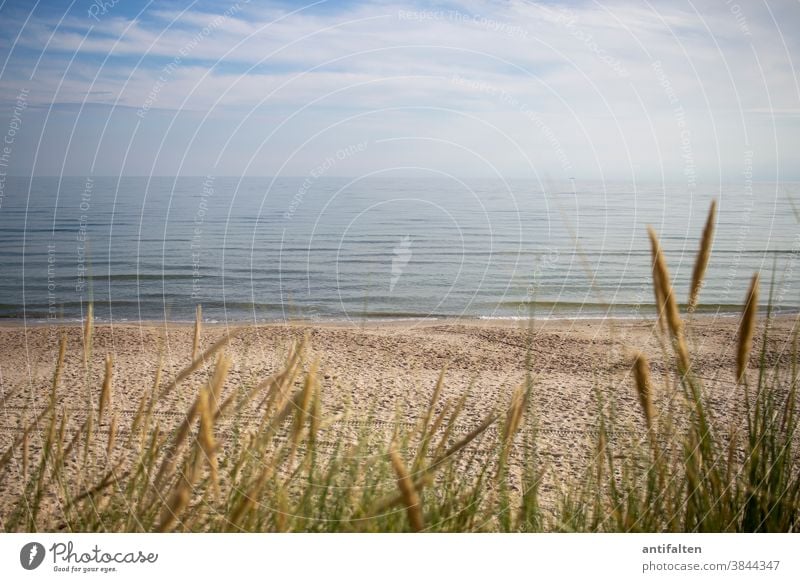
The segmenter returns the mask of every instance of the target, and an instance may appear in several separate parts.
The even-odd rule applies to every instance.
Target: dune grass
[[[412,412],[413,423],[400,413],[391,433],[375,433],[364,429],[345,412],[333,418],[321,408],[318,362],[309,360],[308,341],[295,345],[280,370],[261,381],[225,389],[231,365],[225,336],[200,354],[201,315],[198,307],[191,362],[171,380],[162,378],[161,365],[132,418],[124,423],[114,414],[114,359],[106,357],[103,384],[93,389],[88,380],[92,348],[92,310],[88,311],[83,336],[87,417],[76,426],[68,409],[56,406],[67,344],[62,337],[48,400],[32,414],[0,459],[0,485],[16,496],[0,523],[5,531],[274,531],[381,532],[424,531],[792,532],[800,529],[800,469],[794,443],[797,438],[797,343],[794,335],[790,371],[767,365],[768,311],[758,366],[747,374],[758,317],[759,278],[756,274],[744,299],[735,370],[731,370],[730,389],[743,388],[743,417],[729,426],[715,426],[686,340],[691,327],[679,310],[657,234],[650,229],[654,291],[669,369],[664,382],[671,406],[661,411],[656,405],[656,386],[647,355],[630,346],[631,391],[638,396],[645,431],[641,437],[611,446],[616,420],[608,407],[598,406],[596,443],[581,477],[566,485],[554,506],[543,510],[539,491],[546,469],[537,452],[537,421],[530,402],[536,387],[531,375],[512,394],[509,405],[470,425],[462,417],[468,395],[451,402],[441,399],[446,376],[443,370],[426,410]],[[195,398],[177,426],[163,427],[155,413],[161,400],[207,367],[207,379],[194,388]],[[713,205],[701,241],[688,300],[689,313],[697,306],[711,247],[715,209]],[[321,440],[334,421],[354,428],[333,441]],[[255,413],[259,420],[255,425],[241,420]]]

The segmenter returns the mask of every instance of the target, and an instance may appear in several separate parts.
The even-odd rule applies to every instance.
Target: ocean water
[[[766,303],[771,279],[775,307],[786,313],[800,310],[800,231],[791,200],[800,201],[800,183],[700,185],[693,195],[683,186],[580,182],[544,185],[531,181],[378,177],[355,178],[107,177],[80,178],[8,177],[0,199],[0,318],[36,321],[80,319],[91,300],[97,320],[192,320],[196,304],[202,304],[206,321],[272,321],[297,318],[339,320],[474,317],[488,318],[643,317],[653,313],[647,224],[659,231],[680,300],[685,300],[699,238],[711,198],[718,198],[719,209],[714,250],[701,300],[703,312],[727,315],[738,312],[753,272],[761,271]]]

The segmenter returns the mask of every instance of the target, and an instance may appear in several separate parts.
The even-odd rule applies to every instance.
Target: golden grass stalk
[[[200,343],[202,323],[202,308],[199,303],[196,307],[196,312],[194,332],[192,352],[192,361],[195,361],[197,359],[197,355]]]
[[[163,460],[154,482],[157,488],[168,475],[172,473],[176,465],[178,455],[191,430],[191,426],[196,418],[201,415],[201,406],[205,406],[210,419],[205,420],[211,423],[212,428],[215,414],[214,399],[224,383],[230,364],[230,360],[227,356],[219,355],[214,374],[211,380],[199,393],[183,421],[177,430],[173,442]],[[206,452],[207,457],[212,450],[211,446]],[[214,456],[213,461],[216,467],[216,457]],[[203,420],[201,416],[201,436]],[[211,471],[216,475],[215,469]],[[212,462],[209,455],[209,462]]]
[[[62,374],[66,350],[66,334],[62,332],[59,344],[59,351],[52,383],[52,394],[54,396]]]
[[[216,363],[214,373],[208,385],[209,391],[209,411],[214,418],[219,408],[220,399],[223,387],[232,363],[232,359],[223,353],[218,356]]]
[[[519,428],[523,416],[526,399],[526,391],[524,385],[520,385],[513,394],[511,404],[507,412],[505,426],[504,424],[503,438],[506,442],[513,438]]]
[[[743,382],[747,367],[752,346],[752,342],[755,330],[758,306],[759,288],[759,274],[755,273],[752,278],[743,312],[739,330],[739,338],[736,363],[737,368],[736,375],[737,382]]]
[[[112,414],[109,430],[106,453],[108,458],[110,458],[113,452],[116,443],[117,427],[117,417],[116,413]]]
[[[663,252],[656,233],[652,227],[648,227],[648,232],[651,244],[654,286],[656,290],[656,297],[664,303],[660,307],[659,311],[663,313],[671,336],[676,353],[681,374],[685,375],[689,369],[689,362],[688,349],[685,342],[683,331],[683,323],[680,315],[672,286],[669,272]]]
[[[161,486],[162,482],[168,475],[172,473],[176,465],[178,454],[188,436],[194,421],[197,416],[198,410],[197,400],[196,399],[178,429],[172,444],[165,454],[154,481],[154,492]]]
[[[194,459],[189,462],[188,473],[182,475],[162,511],[161,519],[157,529],[158,532],[165,532],[171,529],[190,502],[194,484],[199,477],[201,464],[199,455],[195,455]]]
[[[89,359],[91,354],[93,331],[93,303],[89,303],[87,307],[86,317],[84,322],[83,345],[84,367],[88,369]]]
[[[653,261],[653,270],[652,274],[653,280],[653,286],[655,298],[655,303],[657,315],[657,320],[662,333],[666,333],[665,320],[665,314],[666,308],[662,285],[660,283],[660,276],[655,264],[657,262]]]
[[[713,241],[716,212],[716,200],[712,200],[707,219],[702,236],[700,245],[693,271],[688,302],[688,308],[690,312],[694,311],[697,305],[700,292],[703,280],[710,258],[712,245]]]
[[[421,506],[421,500],[412,480],[400,456],[395,447],[394,443],[392,443],[389,451],[391,462],[397,478],[398,487],[400,490],[403,503],[405,507],[409,523],[412,531],[418,532],[424,529],[424,521]]]
[[[178,374],[158,395],[158,399],[162,398],[178,386],[184,380],[202,366],[204,362],[208,360],[217,352],[227,344],[242,330],[236,329],[225,335],[212,345],[189,365],[182,370]]]
[[[212,408],[210,390],[204,388],[199,395],[198,404],[199,426],[198,440],[197,442],[205,457],[209,465],[212,483],[215,491],[219,491],[218,465],[216,453],[217,446],[213,431],[214,421],[214,415]]]
[[[467,400],[468,394],[465,392],[459,399],[456,404],[445,427],[444,431],[434,451],[434,457],[439,457],[444,449],[456,425],[456,421],[462,412]]]
[[[431,439],[436,430],[436,427],[429,427],[434,414],[435,408],[440,398],[443,387],[446,370],[445,365],[440,372],[436,385],[427,410],[421,425],[420,430],[421,443],[413,463],[412,468],[415,473],[418,470],[424,460],[426,454],[427,454]]]
[[[302,390],[296,415],[292,433],[292,444],[293,450],[299,444],[303,427],[308,416],[311,412],[316,382],[319,360],[317,359],[312,364],[305,378],[304,386]]]
[[[22,463],[23,481],[27,482],[28,477],[29,463],[29,434],[26,430],[23,436],[22,447]]]
[[[105,362],[105,374],[100,397],[98,417],[98,424],[102,424],[104,413],[111,407],[112,393],[113,363],[113,355],[107,354]]]
[[[511,403],[506,414],[506,420],[503,427],[502,442],[497,472],[495,478],[498,479],[503,475],[514,438],[520,427],[529,393],[526,389],[525,385],[521,385],[513,392]]]
[[[248,490],[241,498],[238,503],[231,512],[231,516],[226,527],[228,531],[234,531],[241,528],[240,525],[255,505],[257,500],[260,496],[263,489],[267,482],[272,478],[275,468],[274,464],[264,460],[264,467],[252,485]]]
[[[496,422],[498,417],[496,413],[492,412],[485,418],[483,422],[451,446],[443,453],[434,459],[432,463],[419,472],[419,476],[413,483],[415,491],[420,491],[429,481],[432,474],[453,456],[475,439],[486,431],[490,426]],[[375,504],[374,508],[370,513],[373,515],[377,515],[402,502],[404,498],[400,495],[386,499]]]
[[[648,431],[652,431],[655,414],[652,391],[652,386],[649,363],[645,355],[641,353],[637,353],[634,357],[634,373],[637,391],[640,403],[645,419]]]

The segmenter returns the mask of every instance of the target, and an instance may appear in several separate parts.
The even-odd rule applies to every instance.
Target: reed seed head
[[[195,361],[197,358],[200,342],[202,330],[202,308],[199,303],[196,307],[196,315],[195,322],[193,343],[192,352],[192,361]]]
[[[403,502],[406,508],[407,515],[412,531],[418,532],[424,529],[424,521],[421,508],[421,501],[413,482],[409,475],[405,465],[395,447],[393,442],[389,452],[392,465],[396,475]]]
[[[669,272],[664,254],[655,231],[652,227],[648,227],[648,232],[651,244],[654,286],[658,300],[664,302],[659,311],[664,314],[678,360],[681,374],[685,374],[689,369],[689,356],[683,333],[683,323],[680,315],[672,286]]]
[[[697,305],[703,280],[710,258],[714,232],[714,228],[716,213],[716,200],[712,200],[707,219],[702,236],[700,246],[693,271],[688,302],[688,309],[693,312]]]
[[[744,379],[751,350],[756,324],[758,306],[759,288],[759,273],[753,275],[744,308],[740,325],[736,365],[737,365],[736,380],[741,383]]]
[[[634,357],[634,373],[636,384],[637,392],[648,430],[652,430],[655,416],[652,394],[652,384],[649,364],[645,355],[641,353],[637,353]]]
[[[112,396],[113,359],[113,355],[107,354],[105,362],[105,374],[100,397],[98,417],[98,423],[102,423],[105,412],[110,408]]]
[[[93,326],[93,303],[88,303],[84,326],[83,342],[84,354],[84,367],[88,367],[89,360],[92,346]]]

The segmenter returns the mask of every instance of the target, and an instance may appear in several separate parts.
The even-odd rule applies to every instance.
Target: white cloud
[[[92,21],[70,16],[55,30],[55,19],[32,20],[20,40],[27,52],[50,42],[31,84],[32,104],[92,102],[130,107],[132,113],[151,103],[141,123],[166,132],[169,116],[186,109],[199,120],[237,130],[241,135],[230,137],[230,148],[245,147],[272,128],[240,122],[249,115],[280,120],[294,114],[292,127],[299,132],[373,110],[407,108],[410,114],[373,123],[380,135],[425,134],[432,126],[430,107],[463,112],[465,117],[448,120],[450,134],[471,143],[483,139],[510,152],[510,142],[532,148],[532,157],[554,163],[552,134],[573,162],[574,172],[630,174],[632,156],[636,167],[656,176],[663,169],[679,178],[685,165],[685,129],[700,172],[705,175],[736,174],[741,167],[742,150],[760,146],[764,167],[796,165],[800,138],[788,131],[775,132],[772,124],[795,123],[800,106],[796,73],[797,39],[789,37],[787,14],[800,17],[800,5],[788,3],[766,8],[744,3],[736,10],[721,2],[692,3],[586,2],[563,7],[523,1],[462,3],[412,9],[400,3],[355,4],[345,10],[302,10],[292,14],[248,3],[232,13],[224,2],[215,12],[158,11],[130,20],[111,14],[84,40]],[[0,96],[7,101],[35,58],[12,51],[11,63],[0,84]],[[507,145],[492,141],[468,116],[490,121],[508,135]],[[285,143],[275,142],[270,155],[279,159]]]

